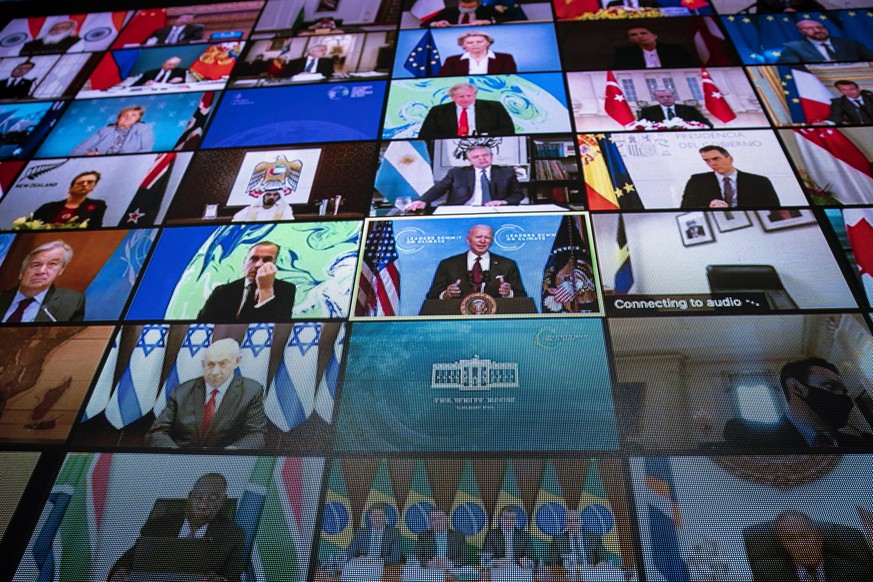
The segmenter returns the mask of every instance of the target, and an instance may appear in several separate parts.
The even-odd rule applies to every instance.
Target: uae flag
[[[866,294],[869,303],[873,306],[873,209],[848,209],[843,211],[846,231]]]
[[[723,123],[727,123],[733,120],[737,117],[706,69],[701,69],[702,84],[705,106],[708,112]]]
[[[607,77],[604,108],[605,112],[623,127],[635,121],[635,117],[612,71],[607,71]]]
[[[868,204],[873,198],[873,173],[870,162],[865,155],[840,129],[829,128],[807,128],[795,130],[796,141],[809,176],[819,185],[833,192],[834,196],[843,204]]]

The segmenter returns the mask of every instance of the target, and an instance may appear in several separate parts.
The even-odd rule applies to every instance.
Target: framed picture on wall
[[[676,218],[678,225],[680,236],[684,246],[693,246],[713,242],[715,241],[714,233],[708,221],[705,213],[700,211],[679,214]]]
[[[815,218],[811,210],[807,209],[793,209],[780,209],[756,211],[759,219],[763,228],[767,232],[784,229],[807,224],[815,222]]]
[[[719,232],[727,232],[751,226],[751,221],[747,213],[741,210],[727,210],[712,213],[713,220]]]

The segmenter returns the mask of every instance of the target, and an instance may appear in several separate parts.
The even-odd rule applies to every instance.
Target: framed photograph
[[[745,211],[739,210],[729,210],[725,211],[718,211],[712,212],[713,219],[719,232],[727,232],[751,226],[751,220]]]
[[[676,218],[678,225],[680,236],[684,246],[693,246],[713,242],[715,241],[714,233],[708,221],[705,213],[700,211],[679,214]]]
[[[759,219],[764,230],[768,232],[783,229],[790,228],[815,222],[815,217],[811,210],[791,208],[792,209],[780,209],[756,211]]]

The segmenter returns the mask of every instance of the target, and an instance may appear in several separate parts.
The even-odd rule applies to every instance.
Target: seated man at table
[[[211,582],[239,582],[243,569],[244,535],[241,527],[219,515],[226,502],[227,480],[220,473],[207,473],[199,478],[189,492],[184,512],[166,514],[149,519],[140,530],[140,537],[176,538],[180,540],[211,539],[212,546],[207,563],[202,565],[203,580]],[[129,549],[115,562],[107,578],[108,582],[125,582],[133,574],[136,550],[135,546]]]
[[[493,560],[491,566],[498,568],[507,566],[512,562],[523,568],[529,568],[534,565],[534,561],[528,533],[517,527],[517,513],[511,506],[504,506],[500,511],[498,521],[500,527],[489,530],[483,543],[482,552],[491,555]]]
[[[473,293],[482,292],[496,298],[520,298],[527,297],[517,264],[511,259],[490,253],[489,249],[493,239],[493,229],[486,225],[475,225],[468,231],[466,239],[469,248],[467,252],[444,259],[439,264],[426,297],[430,300],[443,299],[459,299]]]
[[[565,531],[553,538],[550,546],[548,563],[558,565],[570,563],[582,565],[602,565],[608,563],[608,557],[601,538],[585,531],[581,527],[581,516],[579,511],[570,509],[567,513],[567,527]]]
[[[466,563],[466,546],[465,537],[461,532],[448,528],[448,517],[445,511],[438,509],[432,509],[429,514],[430,529],[420,534],[415,547],[415,555],[423,568],[430,568],[445,569],[462,566]]]
[[[493,166],[491,149],[485,146],[474,146],[465,153],[472,166],[454,168],[450,169],[446,176],[423,194],[420,199],[412,202],[405,210],[409,211],[420,210],[444,195],[446,196],[445,204],[464,206],[488,206],[517,205],[524,199],[524,194],[517,180],[514,169],[510,167]]]
[[[356,530],[353,540],[346,550],[348,558],[364,557],[376,561],[381,561],[387,565],[396,564],[401,561],[400,548],[400,538],[396,528],[386,524],[386,509],[381,503],[370,507],[367,512],[368,527]]]

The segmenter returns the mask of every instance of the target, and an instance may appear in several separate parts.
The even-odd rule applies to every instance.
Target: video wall
[[[0,356],[0,579],[20,581],[491,581],[702,582],[873,581],[873,0],[241,0],[203,4],[159,3],[5,3],[0,28]]]

